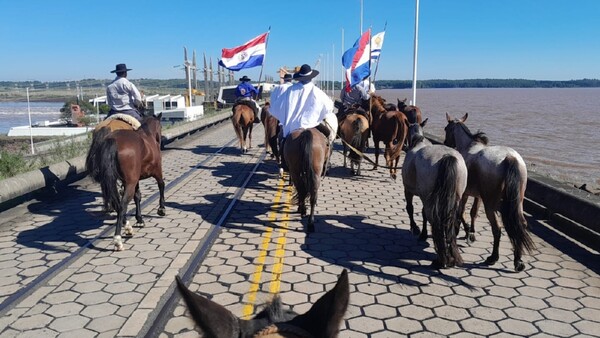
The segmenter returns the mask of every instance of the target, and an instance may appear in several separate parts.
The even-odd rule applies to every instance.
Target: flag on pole
[[[343,65],[346,70],[346,91],[350,91],[351,87],[357,84],[370,75],[370,43],[371,39],[370,28],[356,41],[352,48],[348,49],[343,55],[342,60]]]
[[[222,48],[222,58],[219,62],[220,65],[232,71],[238,71],[242,69],[255,67],[257,66],[261,66],[266,53],[266,41],[268,32],[254,38],[242,45],[230,49]]]
[[[379,33],[374,35],[371,40],[371,60],[373,63],[378,62],[384,40],[385,31]]]

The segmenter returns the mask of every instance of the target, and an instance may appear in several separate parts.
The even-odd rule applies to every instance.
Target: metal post
[[[32,132],[32,126],[31,117],[30,104],[29,91],[29,87],[26,88],[27,100],[28,115],[29,121],[30,138],[31,148],[31,153],[32,155],[35,154],[33,139]]]
[[[416,90],[417,72],[417,68],[418,34],[418,28],[419,6],[419,0],[416,0],[415,17],[415,24],[414,43],[413,66],[413,72],[412,89],[413,95],[411,104],[416,106]]]

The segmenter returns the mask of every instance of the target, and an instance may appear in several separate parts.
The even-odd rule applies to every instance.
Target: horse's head
[[[306,313],[299,315],[282,309],[281,301],[278,296],[251,320],[239,319],[224,307],[204,297],[190,291],[177,276],[176,280],[178,288],[194,320],[208,337],[227,338],[249,337],[274,338],[302,338],[325,337],[330,338],[337,337],[340,324],[349,303],[349,289],[348,274],[345,269],[341,274],[335,287],[320,298]]]
[[[403,100],[397,99],[397,106],[399,111],[403,111],[407,106],[406,104],[407,98],[406,98]]]
[[[408,142],[408,148],[410,149],[414,147],[417,143],[421,142],[424,138],[423,128],[427,124],[428,118],[421,123],[409,123],[408,120],[404,120],[405,122],[408,126],[408,134],[407,138]]]
[[[161,123],[162,113],[156,115],[151,114],[149,115],[145,115],[142,121],[141,129],[143,129],[145,133],[156,139],[156,140],[160,145],[161,139],[161,135],[162,127]]]

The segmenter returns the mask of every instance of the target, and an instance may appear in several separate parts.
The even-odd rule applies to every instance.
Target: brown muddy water
[[[472,132],[483,131],[488,135],[491,145],[505,145],[513,148],[521,154],[527,163],[528,170],[579,186],[585,184],[595,192],[600,191],[600,88],[512,89],[427,89],[417,90],[416,104],[422,109],[423,118],[430,118],[424,131],[443,138],[446,121],[445,112],[449,113],[452,117],[462,117],[465,113],[469,114],[466,124]],[[412,90],[380,90],[376,92],[389,102],[396,103],[396,98],[412,100]]]

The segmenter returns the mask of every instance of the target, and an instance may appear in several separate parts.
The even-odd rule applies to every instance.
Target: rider
[[[320,89],[310,81],[320,73],[316,70],[312,70],[309,65],[305,64],[300,67],[298,72],[294,73],[293,78],[297,82],[289,87],[284,93],[271,100],[271,114],[278,119],[283,126],[282,133],[283,141],[280,148],[282,155],[285,139],[292,131],[301,128],[305,129],[315,127],[327,137],[330,143],[335,139],[337,128],[337,119],[333,113],[333,101]],[[281,163],[285,164],[283,157]]]
[[[245,75],[238,80],[242,82],[236,87],[235,93],[236,97],[236,104],[242,101],[246,101],[250,107],[252,107],[254,114],[254,123],[259,123],[260,121],[259,114],[260,108],[258,104],[253,100],[253,97],[258,96],[258,90],[249,82],[252,80]]]
[[[136,86],[127,79],[127,71],[132,70],[127,68],[126,64],[117,64],[115,68],[111,73],[116,73],[117,77],[108,85],[106,90],[107,96],[107,103],[110,107],[110,111],[107,116],[108,117],[117,113],[129,115],[140,121],[142,120],[142,116],[136,108],[143,104],[141,95]]]
[[[362,81],[356,84],[349,89],[349,91],[345,88],[341,91],[340,95],[340,99],[342,103],[345,107],[351,107],[356,104],[361,105],[363,101],[366,101],[370,99],[370,95],[375,92],[375,85],[371,82],[367,76]],[[342,120],[345,110],[338,108],[338,118]]]

